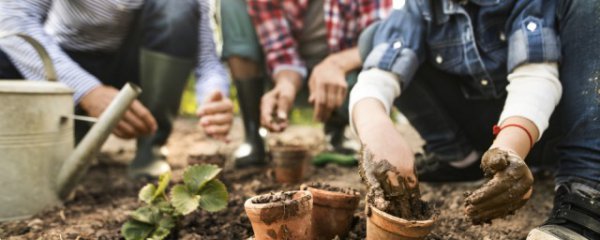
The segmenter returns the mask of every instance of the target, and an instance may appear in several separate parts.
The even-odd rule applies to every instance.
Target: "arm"
[[[533,177],[524,160],[533,145],[547,128],[550,117],[561,97],[562,88],[558,79],[558,62],[560,58],[560,44],[555,31],[556,23],[556,1],[519,1],[514,7],[509,20],[508,29],[511,33],[508,43],[508,75],[509,84],[507,88],[508,96],[499,123],[503,127],[490,149],[484,154],[481,165],[485,175],[491,179],[475,192],[466,198],[466,213],[474,223],[488,222],[492,219],[507,215],[523,206],[531,196],[532,191]]]
[[[198,60],[198,66],[196,67],[195,74],[197,79],[196,86],[196,92],[198,105],[202,105],[206,97],[212,92],[217,90],[221,92],[224,96],[228,96],[230,83],[228,74],[221,63],[217,54],[216,46],[213,35],[213,29],[211,26],[209,1],[200,1],[200,28]]]
[[[0,32],[16,32],[28,35],[39,41],[49,54],[53,62],[58,76],[58,80],[75,90],[74,101],[92,117],[99,117],[119,91],[111,87],[102,86],[99,80],[84,70],[68,56],[52,38],[46,34],[43,28],[43,23],[51,6],[52,0],[6,0],[0,2]],[[9,57],[18,69],[27,79],[38,80],[44,79],[42,63],[33,48],[16,38],[0,39],[0,46]],[[118,137],[129,138],[149,134],[155,131],[157,127],[155,120],[150,113],[140,102],[136,100],[113,131]]]
[[[307,70],[305,64],[301,59],[297,50],[297,43],[293,36],[287,20],[284,15],[284,11],[282,1],[247,0],[249,14],[254,24],[259,41],[265,54],[267,66],[274,76],[279,72],[285,70],[293,71],[300,75],[303,79],[307,77]]]
[[[200,34],[199,38],[200,42],[198,57],[198,66],[196,69],[197,82],[196,83],[196,95],[199,107],[197,115],[201,118],[199,124],[204,130],[206,134],[217,139],[225,140],[231,128],[233,119],[233,105],[231,101],[228,97],[229,87],[229,78],[223,66],[220,62],[216,53],[216,48],[210,23],[210,10],[209,1],[200,1]]]
[[[267,66],[272,73],[275,84],[274,88],[263,96],[261,102],[261,124],[270,130],[277,132],[282,131],[288,126],[288,113],[291,109],[297,93],[302,85],[303,80],[307,75],[307,70],[297,51],[297,45],[296,41],[293,37],[287,20],[284,15],[284,10],[281,1],[247,0],[249,14],[253,22],[260,42],[265,53]]]
[[[75,91],[74,99],[77,104],[82,98],[93,89],[100,86],[100,82],[93,76],[85,71],[66,54],[50,36],[46,34],[43,28],[43,23],[51,4],[52,0],[6,0],[0,2],[0,31],[5,32],[17,32],[29,35],[39,41],[49,53],[56,68],[59,81],[74,89]],[[0,39],[0,46],[3,50],[11,59],[20,72],[28,79],[36,80],[40,80],[44,79],[43,72],[43,68],[38,56],[32,48],[17,38]]]
[[[315,106],[314,117],[316,120],[324,122],[328,120],[334,110],[341,106],[345,101],[347,94],[348,85],[346,81],[346,75],[350,72],[359,68],[362,62],[359,55],[358,46],[350,49],[344,50],[330,55],[315,67],[309,79],[309,89],[310,91],[309,102]]]

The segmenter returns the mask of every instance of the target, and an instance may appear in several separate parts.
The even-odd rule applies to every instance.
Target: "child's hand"
[[[523,160],[515,153],[497,148],[494,148],[487,151],[483,156],[481,165],[486,177],[491,179],[479,189],[471,194],[466,199],[466,213],[475,225],[488,222],[496,218],[503,217],[514,212],[525,204],[531,196],[532,191],[533,177],[529,169]]]

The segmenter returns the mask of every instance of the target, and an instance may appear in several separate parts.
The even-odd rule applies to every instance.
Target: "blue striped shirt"
[[[83,69],[66,54],[63,49],[78,51],[114,51],[118,49],[130,29],[134,16],[134,11],[142,6],[144,0],[0,0],[0,32],[17,32],[26,34],[41,42],[50,54],[56,69],[59,81],[75,90],[74,99],[76,103],[89,91],[101,84],[98,79]],[[200,102],[202,96],[206,95],[208,91],[219,90],[226,94],[229,88],[228,76],[217,55],[212,29],[210,25],[210,5],[208,0],[200,0],[200,39],[197,65],[195,69],[196,83],[196,92]],[[34,50],[20,39],[12,37],[0,40],[0,48],[6,53],[17,68],[27,79],[37,80],[44,79],[42,63]]]

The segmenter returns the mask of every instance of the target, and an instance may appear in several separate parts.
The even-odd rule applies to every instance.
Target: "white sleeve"
[[[515,69],[508,77],[509,84],[507,88],[508,95],[499,121],[499,125],[508,118],[517,116],[525,118],[533,122],[538,129],[540,139],[544,131],[548,128],[550,118],[562,95],[562,86],[559,80],[558,63],[529,63],[521,66]]]
[[[0,32],[9,33],[18,33],[25,34],[35,39],[41,43],[48,52],[52,60],[58,76],[58,80],[75,90],[74,100],[77,104],[81,98],[91,90],[101,84],[99,80],[84,70],[65,53],[60,47],[43,29],[43,22],[51,6],[52,0],[0,0]],[[42,63],[39,57],[32,47],[17,37],[11,37],[4,39],[0,39],[0,47],[9,57],[16,67],[26,79],[35,80],[44,80],[44,73]]]
[[[356,132],[353,120],[353,110],[355,105],[360,101],[367,98],[373,98],[379,100],[384,106],[388,114],[390,113],[394,100],[400,96],[401,90],[399,80],[399,76],[390,72],[375,68],[368,69],[370,70],[363,71],[359,74],[357,82],[350,93],[349,108],[349,120],[352,130]]]

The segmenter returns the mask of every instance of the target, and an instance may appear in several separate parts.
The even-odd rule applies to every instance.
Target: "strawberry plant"
[[[140,191],[138,197],[145,205],[132,212],[129,219],[121,228],[121,233],[126,240],[144,240],[146,239],[157,240],[165,239],[171,232],[181,218],[199,209],[201,209],[211,212],[223,210],[227,206],[228,196],[227,190],[224,184],[216,178],[221,171],[221,169],[215,165],[196,165],[188,168],[184,171],[183,180],[183,184],[178,184],[172,187],[169,194],[166,193],[171,177],[171,173],[166,173],[160,177],[157,185],[149,184],[143,187]]]

